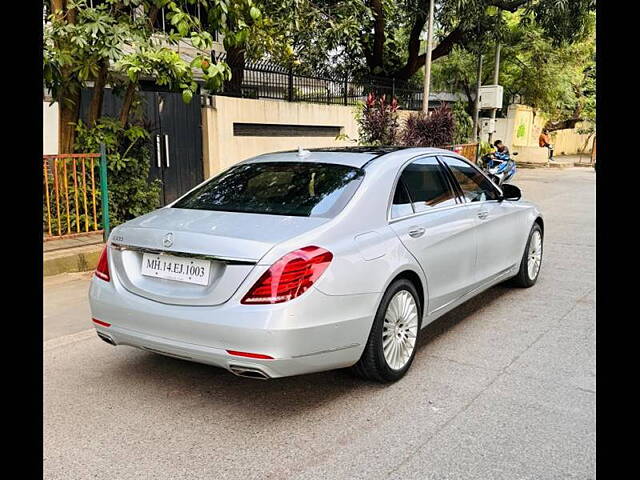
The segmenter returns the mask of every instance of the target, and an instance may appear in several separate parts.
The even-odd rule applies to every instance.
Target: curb
[[[73,248],[60,251],[48,252],[43,255],[43,276],[57,275],[63,273],[82,272],[92,270],[96,268],[104,244],[97,244],[84,247]]]
[[[574,166],[574,162],[552,162],[548,163],[536,162],[517,162],[516,165],[518,168],[537,169],[543,169],[552,168],[559,169],[570,168]]]

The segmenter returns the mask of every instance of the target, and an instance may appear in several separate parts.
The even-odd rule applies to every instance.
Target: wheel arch
[[[541,232],[544,238],[544,221],[542,217],[538,215],[534,221],[534,224],[538,224],[541,230]]]
[[[424,312],[427,311],[427,306],[428,298],[426,281],[420,277],[418,273],[412,269],[406,268],[395,275],[388,284],[385,290],[396,281],[402,279],[406,279],[412,283],[418,292],[421,312],[421,317],[424,316]]]

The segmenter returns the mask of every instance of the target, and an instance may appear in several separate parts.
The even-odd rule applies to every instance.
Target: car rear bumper
[[[279,305],[243,305],[233,299],[222,305],[209,307],[168,305],[143,298],[126,290],[115,281],[106,282],[93,277],[89,294],[92,317],[111,326],[94,325],[97,331],[117,345],[128,345],[166,355],[221,367],[236,373],[242,368],[260,370],[266,377],[273,378],[315,372],[350,366],[360,358],[370,330],[378,299],[378,294],[328,296],[313,288],[297,299]],[[249,358],[228,354],[229,350],[270,356],[272,359]]]

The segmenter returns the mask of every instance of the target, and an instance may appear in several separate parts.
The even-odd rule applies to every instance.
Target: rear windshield
[[[305,162],[265,162],[242,164],[232,167],[187,195],[174,204],[174,208],[210,210],[249,213],[317,217],[332,217],[341,211],[351,198],[364,177],[364,170],[343,165]]]

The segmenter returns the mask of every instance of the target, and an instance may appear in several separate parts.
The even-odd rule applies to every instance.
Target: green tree
[[[371,74],[409,80],[424,64],[425,58],[422,38],[430,0],[284,0],[280,1],[260,0],[265,14],[277,21],[285,36],[290,40],[299,61],[317,71],[329,73]],[[435,4],[435,47],[432,54],[433,60],[449,55],[455,47],[470,47],[488,40],[494,41],[507,27],[502,14],[518,12],[523,26],[536,27],[555,45],[574,42],[585,37],[590,17],[595,8],[595,0],[441,0]]]
[[[44,30],[44,86],[50,90],[54,101],[59,102],[60,114],[59,148],[61,153],[72,152],[79,114],[80,90],[92,81],[94,88],[90,106],[88,122],[92,127],[100,117],[104,88],[108,84],[124,92],[123,106],[119,116],[122,127],[126,125],[141,78],[152,78],[159,84],[182,92],[184,101],[190,101],[197,88],[194,76],[197,71],[208,89],[215,90],[231,77],[227,64],[209,62],[213,39],[210,27],[224,34],[226,44],[237,44],[247,40],[250,29],[247,21],[251,19],[253,29],[259,28],[260,11],[251,0],[106,0],[92,7],[84,0],[50,0],[44,4],[47,20]],[[180,41],[188,42],[199,51],[191,63],[187,63],[173,48]],[[200,4],[207,13],[209,25],[202,25],[198,18],[188,12],[185,6]],[[153,27],[162,8],[167,12],[166,17],[172,27],[167,34]],[[228,28],[229,18],[233,18],[233,29]]]
[[[546,36],[540,26],[527,26],[527,22],[523,22],[521,14],[504,14],[506,28],[501,37],[501,59],[499,83],[505,88],[505,105],[514,102],[529,105],[545,113],[550,118],[546,128],[553,130],[573,127],[579,122],[595,119],[595,36],[593,15],[585,24],[584,38],[573,42],[556,44]],[[476,83],[476,53],[456,46],[447,57],[439,59],[432,66],[432,81],[435,89],[463,93],[467,99],[467,112],[472,114]],[[495,47],[494,43],[482,45],[486,66],[483,70],[482,84],[493,83],[493,67]]]

